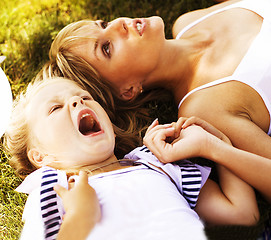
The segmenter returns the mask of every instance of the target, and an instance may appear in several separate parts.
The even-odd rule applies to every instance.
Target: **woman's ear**
[[[134,88],[135,87],[130,87],[129,89],[125,89],[121,91],[121,98],[124,100],[129,100],[133,99],[136,95]]]
[[[120,95],[123,100],[130,100],[134,98],[139,94],[142,93],[142,85],[139,83],[133,86],[127,87],[129,88],[124,88],[120,90]]]
[[[28,158],[32,164],[38,168],[42,167],[43,165],[43,161],[44,157],[42,153],[37,149],[35,148],[31,148],[28,152],[27,154]]]

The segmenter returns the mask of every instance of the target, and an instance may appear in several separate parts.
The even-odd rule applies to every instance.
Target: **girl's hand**
[[[195,117],[189,118],[179,118],[177,122],[171,124],[159,125],[158,120],[155,120],[149,127],[143,140],[144,144],[150,149],[161,162],[166,163],[193,157],[203,157],[208,158],[208,155],[213,147],[217,146],[217,143],[223,144],[222,140],[225,142],[230,143],[229,139],[221,132],[208,123],[200,119]]]
[[[57,240],[64,240],[68,239],[73,240],[82,240],[86,239],[89,234],[92,230],[97,222],[100,220],[101,214],[100,208],[97,196],[95,191],[88,183],[88,177],[86,172],[80,171],[79,174],[79,179],[77,185],[73,186],[68,190],[59,185],[55,185],[54,189],[61,198],[63,202],[66,213],[65,212],[64,218],[57,236]]]
[[[68,215],[72,215],[73,217],[77,217],[80,219],[88,218],[88,222],[90,219],[93,224],[97,223],[100,219],[101,213],[99,202],[95,191],[88,183],[88,177],[86,172],[80,170],[79,174],[79,178],[78,183],[74,186],[69,184],[70,189],[69,190],[57,184],[54,188],[56,192],[62,199],[65,211],[66,212],[64,218]]]

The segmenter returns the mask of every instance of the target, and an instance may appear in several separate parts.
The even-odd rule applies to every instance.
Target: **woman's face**
[[[155,69],[160,54],[160,50],[165,40],[163,20],[159,17],[149,17],[151,18],[141,19],[119,18],[108,23],[101,21],[96,21],[93,28],[91,26],[91,35],[93,38],[85,41],[73,49],[74,54],[81,56],[95,68],[101,76],[103,78],[110,82],[125,100],[124,92],[132,87],[134,91],[139,91],[145,78]]]

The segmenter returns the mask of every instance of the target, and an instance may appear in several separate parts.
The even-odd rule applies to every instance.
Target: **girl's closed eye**
[[[109,58],[111,57],[110,44],[111,44],[109,40],[105,42],[102,46],[102,51],[105,56]]]
[[[55,105],[51,107],[49,111],[49,115],[50,114],[56,111],[57,110],[61,109],[62,107],[62,105]]]

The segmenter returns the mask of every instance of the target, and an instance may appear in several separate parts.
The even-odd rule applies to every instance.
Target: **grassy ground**
[[[188,11],[209,6],[215,3],[211,0],[139,0],[135,1],[129,0],[42,0],[1,0],[0,17],[0,55],[4,55],[8,58],[1,65],[9,79],[12,87],[13,94],[16,95],[35,75],[41,67],[48,59],[48,52],[52,40],[59,30],[69,23],[83,18],[102,19],[109,21],[119,16],[138,17],[143,17],[155,15],[161,16],[165,20],[166,37],[171,39],[171,28],[174,21],[179,15]],[[13,171],[8,164],[8,161],[0,148],[1,159],[0,166],[1,173],[0,178],[0,239],[8,239],[12,240],[17,239],[22,228],[21,217],[23,207],[26,196],[13,191],[21,181],[15,176]]]

